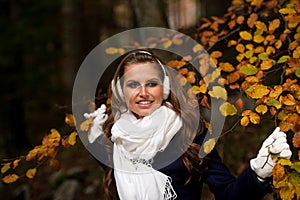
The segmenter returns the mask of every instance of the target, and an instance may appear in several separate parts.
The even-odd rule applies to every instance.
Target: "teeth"
[[[143,101],[139,102],[139,104],[148,104],[152,102],[149,101]]]

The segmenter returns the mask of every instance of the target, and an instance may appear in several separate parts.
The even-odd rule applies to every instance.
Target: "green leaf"
[[[250,64],[246,64],[246,65],[241,66],[240,71],[245,74],[248,75],[254,75],[256,74],[258,70],[255,66]]]
[[[299,173],[300,173],[300,162],[294,162],[296,163],[292,163],[291,168],[294,169]]]
[[[300,67],[298,67],[295,72],[295,74],[299,79],[300,77]]]
[[[278,63],[283,63],[287,62],[287,60],[291,57],[287,55],[283,55],[285,56],[281,56],[277,62]]]
[[[268,54],[265,52],[263,52],[259,54],[258,57],[260,60],[266,60],[268,58]]]

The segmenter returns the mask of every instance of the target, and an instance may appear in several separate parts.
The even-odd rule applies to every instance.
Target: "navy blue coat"
[[[179,158],[167,166],[158,170],[172,178],[172,185],[177,195],[177,200],[197,200],[201,199],[201,195],[203,183],[207,184],[210,190],[215,196],[216,200],[259,200],[269,192],[272,192],[271,184],[259,182],[255,174],[250,167],[246,168],[237,178],[232,175],[229,170],[222,161],[215,148],[211,153],[207,155],[200,167],[198,167],[198,170],[203,172],[201,176],[194,176],[189,183],[185,184],[190,175],[183,163],[182,159]],[[103,151],[102,145],[96,142],[87,146],[90,151],[95,152]],[[156,157],[159,159],[160,155],[167,153],[172,153],[172,147],[168,147],[165,151],[157,155],[154,159],[153,167],[155,168]],[[194,141],[200,144],[202,141],[202,136]],[[100,163],[103,168],[107,167]],[[97,158],[97,154],[92,156]]]

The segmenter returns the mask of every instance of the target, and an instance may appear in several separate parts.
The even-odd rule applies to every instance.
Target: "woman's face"
[[[161,106],[163,99],[163,89],[162,82],[157,66],[153,63],[140,63],[136,64],[131,64],[125,67],[124,80],[123,87],[123,91],[125,98],[126,104],[129,110],[135,114],[137,118],[141,118],[150,114],[156,109]]]

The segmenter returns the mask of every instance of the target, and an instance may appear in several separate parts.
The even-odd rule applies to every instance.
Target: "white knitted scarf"
[[[112,128],[112,140],[114,143],[114,151],[113,155],[114,171],[118,194],[121,200],[154,200],[175,199],[177,196],[171,184],[171,178],[164,174],[152,168],[152,161],[157,152],[164,150],[172,139],[182,126],[182,120],[173,110],[165,106],[162,106],[154,111],[151,115],[138,119],[130,112],[124,113],[115,123]]]

